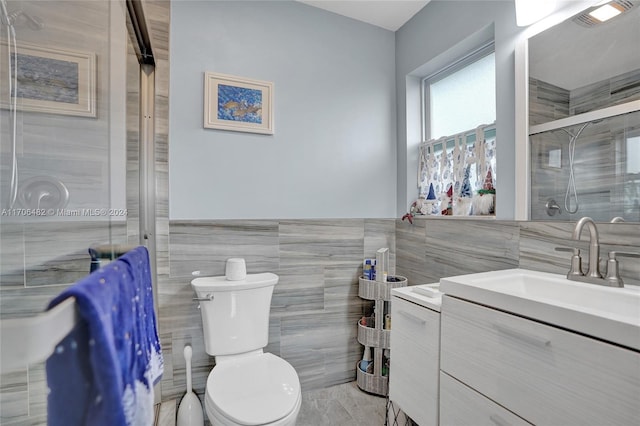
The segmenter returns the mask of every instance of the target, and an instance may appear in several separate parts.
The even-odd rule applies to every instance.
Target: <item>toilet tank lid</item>
[[[261,273],[257,274],[247,274],[245,279],[236,281],[228,281],[225,276],[207,277],[199,277],[191,281],[191,285],[196,292],[229,291],[247,290],[256,288],[269,286],[277,284],[279,277],[273,273]]]

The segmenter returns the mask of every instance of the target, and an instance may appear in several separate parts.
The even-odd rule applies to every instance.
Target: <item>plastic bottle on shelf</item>
[[[376,260],[374,259],[365,259],[363,263],[363,278],[369,280],[375,280],[376,274],[375,270],[376,266]]]
[[[383,354],[381,373],[382,376],[387,376],[389,375],[390,361],[390,350],[388,349],[384,349]]]
[[[369,346],[365,346],[365,347],[362,359],[359,364],[359,368],[366,373],[369,368],[370,364],[372,364],[371,348]]]

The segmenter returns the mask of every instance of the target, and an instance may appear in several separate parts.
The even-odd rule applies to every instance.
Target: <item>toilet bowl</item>
[[[248,274],[241,279],[231,280],[226,277],[208,277],[196,278],[191,282],[200,303],[206,352],[215,357],[216,364],[208,376],[205,392],[205,411],[212,426],[294,426],[301,406],[301,388],[297,372],[287,361],[275,355],[262,352],[268,341],[269,314],[272,293],[279,277],[271,273],[256,274]]]
[[[205,410],[209,419],[213,425],[264,425],[283,426],[294,425],[301,405],[301,390],[298,377],[293,367],[283,359],[269,353],[258,353],[249,356],[227,359],[214,367],[207,379],[205,401]]]

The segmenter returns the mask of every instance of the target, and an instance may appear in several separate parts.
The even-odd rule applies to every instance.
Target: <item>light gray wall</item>
[[[171,6],[171,24],[170,137],[170,219],[386,218],[395,216],[396,174],[396,115],[394,33],[299,3],[286,1],[236,2],[175,1]],[[275,82],[275,134],[271,136],[203,129],[203,74],[206,70]]]
[[[417,170],[417,147],[421,139],[419,119],[420,108],[419,83],[421,77],[442,67],[468,49],[478,45],[493,31],[495,37],[496,63],[497,154],[496,214],[499,219],[513,219],[515,212],[515,170],[514,166],[515,154],[515,93],[514,54],[516,38],[522,30],[516,26],[514,3],[506,1],[447,1],[433,0],[396,33],[396,83],[398,103],[398,171],[397,214],[402,215],[418,194],[416,178]],[[473,103],[479,100],[469,99]]]

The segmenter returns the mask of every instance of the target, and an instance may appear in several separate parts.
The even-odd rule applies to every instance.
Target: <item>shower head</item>
[[[8,20],[9,25],[16,25],[20,19],[21,20],[26,23],[29,28],[36,31],[42,30],[45,26],[45,25],[41,18],[37,17],[38,16],[28,14],[21,9],[18,9],[8,14]]]

